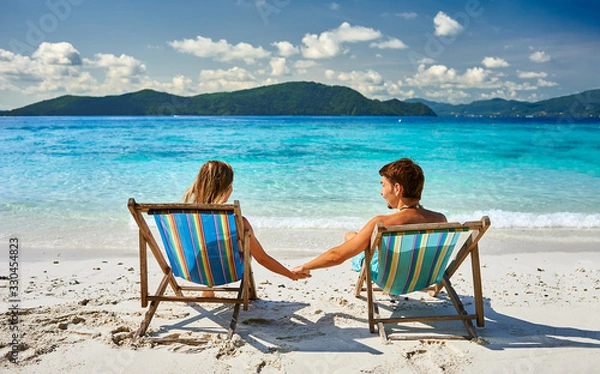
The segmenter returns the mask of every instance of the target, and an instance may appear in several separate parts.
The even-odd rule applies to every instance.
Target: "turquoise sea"
[[[127,199],[133,197],[140,202],[176,202],[193,181],[201,164],[211,158],[229,162],[236,172],[232,199],[240,199],[243,212],[261,236],[268,238],[269,250],[324,250],[334,232],[360,228],[371,216],[389,213],[380,194],[378,168],[401,157],[411,157],[424,168],[426,181],[422,204],[428,208],[444,212],[451,220],[463,221],[490,215],[494,228],[597,230],[600,225],[600,120],[575,123],[567,119],[489,119],[394,117],[0,117],[0,238],[18,236],[24,247],[48,251],[77,250],[117,250],[136,251],[136,230],[126,207]]]

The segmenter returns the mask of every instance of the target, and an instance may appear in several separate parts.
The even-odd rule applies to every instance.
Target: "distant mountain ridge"
[[[469,104],[461,104],[455,105],[451,104],[434,102],[423,99],[410,99],[405,101],[415,103],[419,102],[424,104],[431,108],[438,116],[475,116],[508,117],[572,117],[577,118],[596,117],[600,117],[600,89],[585,91],[581,93],[554,98],[535,102],[528,102],[512,100],[506,100],[498,98],[487,100],[473,102]]]
[[[68,95],[40,102],[5,112],[0,114],[14,116],[43,116],[66,115],[80,116],[93,115],[103,116],[183,115],[313,115],[336,116],[435,116],[434,112],[423,103],[407,103],[394,99],[383,101],[369,99],[356,91],[344,86],[333,86],[312,82],[289,82],[239,91],[205,94],[189,97],[179,96],[147,89],[141,91],[114,96],[96,97]]]
[[[457,105],[437,102],[417,98],[404,101],[393,99],[385,101],[369,99],[353,89],[342,86],[333,86],[312,82],[289,82],[239,91],[205,94],[189,97],[173,95],[148,89],[127,94],[101,97],[79,96],[68,95],[32,104],[21,108],[0,112],[0,116],[38,116],[71,115],[77,116],[94,115],[134,116],[153,115],[311,115],[336,116],[434,116],[497,117],[570,117],[577,118],[600,117],[600,89],[534,102],[507,100],[498,98]]]

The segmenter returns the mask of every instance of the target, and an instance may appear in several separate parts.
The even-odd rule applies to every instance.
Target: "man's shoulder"
[[[407,215],[401,212],[397,212],[387,215],[382,215],[374,217],[372,220],[376,224],[379,222],[386,226],[399,225],[419,223],[442,223],[447,222],[447,219],[443,213],[428,210],[426,214],[421,216]]]
[[[371,230],[380,223],[386,226],[403,224],[398,220],[394,216],[398,214],[397,212],[389,215],[379,215],[374,217],[370,220],[368,222],[363,228],[364,229],[371,229]]]
[[[431,223],[442,223],[447,222],[447,218],[446,217],[443,213],[432,211],[428,211],[430,217],[431,218],[427,220]]]
[[[400,212],[396,212],[388,215],[381,215],[374,218],[377,222],[381,222],[382,224],[387,226],[392,225],[400,225],[408,223],[407,217],[406,217],[402,214]]]

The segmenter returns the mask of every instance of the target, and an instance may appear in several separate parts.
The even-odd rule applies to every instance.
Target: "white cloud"
[[[289,70],[286,64],[286,58],[282,57],[278,57],[276,58],[272,58],[270,62],[271,70],[271,75],[276,76],[280,76],[289,73]]]
[[[458,86],[461,87],[471,88],[472,87],[480,87],[484,86],[486,82],[488,82],[489,75],[488,71],[480,67],[468,68],[465,73],[461,76],[460,76],[458,80],[459,82]]]
[[[387,100],[391,97],[395,97],[410,98],[415,96],[415,91],[411,89],[407,90],[401,90],[402,83],[400,80],[396,83],[389,81],[384,81],[383,86],[382,84],[383,91],[380,95],[375,92],[372,98],[376,98],[382,100]]]
[[[352,26],[348,23],[344,22],[336,29],[324,32],[319,35],[313,34],[306,34],[302,40],[304,47],[302,47],[302,54],[304,58],[315,59],[331,58],[346,52],[343,48],[343,43],[352,43],[370,41],[382,37],[380,32],[370,28],[359,26]]]
[[[98,83],[94,77],[93,78],[89,72],[76,72],[76,74],[55,76],[48,76],[37,86],[30,87],[23,90],[26,93],[34,93],[44,95],[51,93],[63,92],[70,94],[85,94],[89,92],[94,92],[99,88]]]
[[[396,38],[390,38],[389,40],[382,42],[372,42],[370,45],[371,48],[388,49],[404,49],[409,48],[403,42]]]
[[[440,10],[434,19],[435,32],[433,33],[437,36],[452,36],[457,35],[463,31],[463,27],[455,20],[451,18]]]
[[[516,99],[517,97],[517,92],[515,91],[507,91],[500,89],[487,93],[482,93],[480,94],[480,98],[484,100],[497,98],[501,98],[507,100]]]
[[[82,61],[79,52],[69,43],[64,42],[58,43],[54,43],[42,42],[37,49],[32,55],[33,58],[41,61],[46,64],[53,65],[81,65]]]
[[[178,52],[191,54],[205,58],[212,58],[218,61],[225,62],[230,62],[240,60],[252,65],[258,59],[265,59],[271,56],[270,52],[266,51],[261,47],[254,47],[247,43],[241,42],[235,45],[230,44],[224,39],[215,42],[210,38],[206,38],[198,35],[196,39],[185,39],[168,42],[168,44]]]
[[[553,87],[558,86],[558,83],[550,81],[547,81],[541,78],[537,80],[537,86],[542,87]]]
[[[181,95],[185,96],[198,93],[198,90],[192,79],[189,78],[183,75],[178,75],[173,77],[171,81],[164,82],[160,82],[152,80],[146,79],[142,83],[144,88],[152,89],[163,92],[167,92],[172,94]],[[170,105],[173,109],[177,109],[179,103],[176,101],[171,103],[166,103],[162,109],[167,110]]]
[[[369,70],[365,72],[357,71],[353,71],[349,73],[344,72],[338,73],[337,79],[343,82],[347,82],[353,85],[381,85],[383,82],[383,78],[379,73],[372,70]]]
[[[324,74],[325,78],[336,83],[353,88],[365,96],[371,98],[389,99],[391,97],[401,96],[406,97],[414,97],[414,90],[401,91],[402,81],[395,82],[387,81],[377,72],[370,69],[366,71],[337,72],[328,68]]]
[[[306,73],[309,68],[319,65],[313,60],[299,60],[293,63],[293,65],[296,70],[297,73],[302,74]]]
[[[34,97],[39,100],[54,97],[60,93],[88,95],[111,95],[134,91],[146,88],[183,95],[196,94],[200,92],[233,91],[276,82],[271,79],[259,81],[249,71],[236,67],[226,70],[202,70],[199,83],[183,75],[177,75],[169,81],[159,82],[148,78],[145,64],[133,57],[125,54],[118,55],[99,53],[90,58],[82,58],[74,47],[68,43],[48,43],[43,45],[29,57],[16,54],[12,52],[0,49],[0,89],[17,92]],[[276,74],[282,74],[286,68],[283,60],[274,60],[272,65]]]
[[[7,79],[4,77],[0,75],[0,91],[15,91],[15,92],[19,91],[19,87],[18,87],[13,84]],[[3,107],[0,110],[9,109],[9,108],[4,106],[4,103],[2,103]],[[2,97],[3,100],[6,97]]]
[[[315,61],[311,60],[299,60],[294,63],[294,67],[298,69],[304,69],[316,66],[317,64]]]
[[[2,49],[0,49],[0,62],[3,62],[13,60],[16,55],[16,54],[10,51]]]
[[[415,91],[411,89],[406,91],[400,90],[397,91],[396,95],[400,96],[405,99],[407,99],[415,97],[416,95]]]
[[[192,84],[192,80],[182,75],[177,75],[179,76],[174,77],[172,81],[174,87],[180,89],[178,90],[183,91],[187,88]]]
[[[525,91],[536,90],[538,87],[529,83],[530,82],[521,83],[517,83],[510,81],[507,81],[503,82],[503,87],[510,91]]]
[[[443,65],[433,65],[425,69],[425,64],[419,65],[417,73],[411,77],[406,79],[407,83],[412,86],[427,86],[436,85],[453,82],[458,74],[454,69],[450,69]]]
[[[408,20],[411,19],[413,19],[417,17],[417,13],[413,12],[402,12],[400,13],[396,13],[395,15],[399,17],[401,17]]]
[[[543,72],[529,72],[519,71],[518,69],[517,74],[518,72],[518,77],[523,79],[542,78],[543,78],[547,77],[547,73]]]
[[[530,60],[537,63],[542,63],[547,62],[551,60],[551,56],[547,54],[543,51],[537,51],[533,53],[529,56]]]
[[[33,94],[46,99],[49,93],[63,92],[74,93],[82,92],[97,87],[97,82],[89,73],[82,70],[83,65],[78,51],[69,43],[43,43],[32,53],[31,57],[0,49],[0,74],[2,78],[0,82],[0,89],[7,89],[27,95]]]
[[[305,45],[302,49],[303,57],[313,59],[331,58],[341,53],[341,43],[333,39],[332,35],[324,33],[319,37],[313,34],[311,35],[307,34],[302,40]]]
[[[445,102],[453,103],[457,103],[462,101],[470,96],[469,94],[461,90],[457,90],[450,88],[451,89],[446,89],[429,91],[425,91],[425,97],[429,99],[438,100]]]
[[[168,93],[169,92],[178,94],[183,95],[193,92],[193,83],[191,79],[186,77],[182,75],[178,75],[173,78],[170,87],[171,88],[167,88]]]
[[[238,81],[243,80],[253,80],[255,79],[253,75],[245,69],[237,67],[234,67],[227,70],[219,69],[214,70],[210,69],[206,69],[201,71],[199,76],[200,80],[208,80],[225,79],[229,79]]]
[[[503,85],[499,78],[501,74],[494,73],[493,71],[478,67],[466,69],[464,73],[460,74],[457,70],[441,65],[432,65],[427,68],[425,64],[421,64],[414,75],[405,79],[407,86],[428,87],[434,86],[443,89],[457,88],[464,89],[481,88],[485,89],[496,88]]]
[[[354,42],[369,41],[381,37],[381,33],[371,28],[360,26],[352,26],[348,23],[344,21],[334,32],[337,39],[342,42]]]
[[[284,57],[289,57],[291,56],[300,53],[299,48],[290,43],[286,41],[282,41],[280,42],[275,42],[270,45],[272,45],[278,48],[279,54]]]
[[[16,54],[10,51],[0,49],[0,73],[6,81],[19,79],[28,80],[42,80],[42,66],[43,62],[39,61],[38,62],[34,61],[29,57]]]
[[[435,60],[434,60],[430,58],[424,58],[416,62],[419,64],[427,64],[427,65],[435,63]]]
[[[234,67],[227,70],[219,69],[214,70],[208,69],[201,71],[199,77],[200,81],[198,87],[203,92],[235,91],[237,90],[251,88],[258,86],[260,84],[253,75],[245,69],[237,67]]]
[[[496,68],[507,67],[510,65],[504,59],[492,57],[485,57],[482,61],[482,63],[485,67],[490,68]]]
[[[531,93],[527,95],[523,95],[523,94],[517,91],[516,91],[509,88],[505,89],[500,89],[493,91],[485,93],[480,93],[480,99],[487,99],[500,98],[508,100],[533,101],[538,100],[538,95],[535,93]]]
[[[329,7],[330,7],[331,10],[336,10],[340,8],[340,5],[338,3],[332,2]]]
[[[150,80],[146,73],[146,68],[145,64],[131,56],[123,54],[119,56],[99,53],[91,59],[81,57],[79,53],[70,43],[42,43],[38,49],[29,57],[15,54],[11,52],[0,50],[0,74],[5,78],[0,80],[2,87],[41,99],[52,97],[60,93],[91,95],[103,95],[134,91],[144,88],[156,87],[171,92],[185,91],[185,86],[191,83],[183,77],[175,77],[171,83],[160,83]],[[90,71],[95,71],[93,76]]]
[[[140,61],[130,56],[123,54],[117,57],[116,55],[99,53],[95,55],[96,60],[85,60],[90,66],[103,67],[108,69],[106,76],[110,79],[120,80],[124,83],[139,83],[146,70],[146,66]]]

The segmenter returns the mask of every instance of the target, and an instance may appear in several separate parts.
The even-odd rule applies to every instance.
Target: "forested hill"
[[[467,104],[452,105],[452,104],[434,102],[422,99],[410,99],[406,102],[420,102],[431,108],[439,116],[469,116],[514,117],[571,117],[575,118],[600,117],[600,90],[590,90],[577,94],[565,96],[534,102],[530,102],[511,100],[506,100],[498,98],[489,100],[477,101]]]
[[[290,82],[251,89],[222,93],[202,94],[191,97],[178,96],[151,90],[147,90],[115,96],[96,97],[68,95],[4,112],[3,115],[26,116],[47,116],[62,115],[84,116],[89,115],[106,116],[171,115],[312,115],[335,116],[435,116],[434,112],[424,104],[403,102],[396,99],[385,101],[368,99],[356,91],[344,86],[332,86],[311,82]]]

